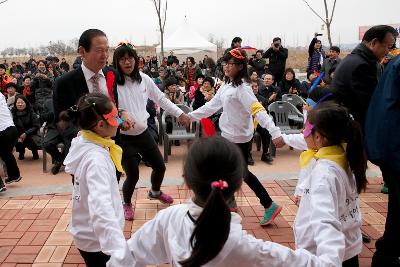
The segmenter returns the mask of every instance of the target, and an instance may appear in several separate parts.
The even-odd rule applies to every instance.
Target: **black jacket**
[[[298,79],[294,78],[293,79],[292,81],[288,81],[284,78],[279,84],[279,88],[281,89],[281,95],[290,93],[289,92],[289,89],[292,88],[296,88],[298,93],[296,94],[300,94],[301,92],[300,87],[301,89],[301,85]]]
[[[274,51],[271,47],[263,54],[263,58],[269,58],[269,63],[268,68],[269,72],[270,72],[275,75],[278,74],[283,74],[285,70],[286,62],[286,61],[288,57],[288,49],[281,47],[280,47],[278,51]]]
[[[80,97],[84,95],[89,93],[88,87],[85,78],[84,74],[81,67],[80,67],[63,75],[56,79],[54,89],[53,97],[54,113],[56,123],[59,119],[59,115],[62,111],[66,110],[72,106],[77,104]],[[118,96],[116,84],[116,75],[114,71],[115,79],[113,87],[113,96],[116,106],[118,106]],[[107,73],[104,73],[107,80]],[[108,71],[112,71],[114,70],[109,69]]]
[[[361,124],[363,131],[364,129],[365,119],[368,107],[378,81],[378,61],[370,49],[365,44],[361,43],[344,59],[342,61],[337,68],[332,83],[332,89],[336,99],[346,107],[347,107],[356,120]]]
[[[34,112],[32,108],[28,107],[23,111],[19,111],[15,108],[12,109],[13,120],[16,127],[19,135],[26,133],[27,136],[31,136],[36,135],[39,129],[40,129],[40,125],[39,116],[35,113]]]

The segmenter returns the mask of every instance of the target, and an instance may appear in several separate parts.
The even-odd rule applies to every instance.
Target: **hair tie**
[[[238,59],[245,59],[245,57],[244,57],[239,49],[236,48],[229,51],[229,53],[234,57]]]
[[[211,183],[211,187],[214,188],[218,188],[222,190],[229,187],[227,182],[223,180],[218,180],[220,181],[214,181]]]

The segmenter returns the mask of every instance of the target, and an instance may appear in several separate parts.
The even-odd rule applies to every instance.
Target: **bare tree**
[[[2,0],[1,2],[0,0],[0,4],[2,4],[8,1],[9,0]]]
[[[158,21],[160,33],[161,45],[161,54],[163,58],[164,56],[164,36],[165,30],[164,32],[167,15],[167,4],[168,0],[165,0],[165,4],[163,10],[162,9],[162,0],[151,0],[154,5],[158,17]]]
[[[336,5],[336,0],[334,0],[330,16],[329,18],[329,11],[328,7],[327,0],[322,0],[324,1],[325,15],[325,19],[314,10],[310,5],[307,0],[303,0],[303,1],[316,16],[321,19],[326,27],[328,39],[330,46],[332,46],[331,31],[331,25],[334,14],[335,9]]]

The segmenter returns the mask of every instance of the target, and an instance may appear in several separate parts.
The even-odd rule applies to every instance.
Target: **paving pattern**
[[[71,267],[84,266],[83,260],[75,247],[71,236],[68,231],[71,212],[71,194],[52,194],[45,195],[4,198],[0,198],[0,266],[23,266],[46,267],[67,266]],[[264,211],[253,192],[245,184],[236,197],[239,208],[239,213],[242,217],[243,228],[256,237],[265,240],[270,240],[294,248],[294,242],[292,226],[297,210],[292,194],[297,181],[292,179],[282,181],[263,181],[264,185],[274,200],[283,206],[283,210],[272,225],[263,228],[257,223],[261,220]],[[360,256],[360,267],[370,266],[371,258],[373,254],[375,241],[383,234],[387,208],[387,195],[379,193],[382,182],[380,178],[370,178],[367,191],[360,196],[363,221],[362,230],[372,238],[372,242],[363,246],[363,250]],[[154,217],[157,211],[168,206],[146,198],[147,188],[141,188],[135,191],[135,221],[126,223],[124,233],[127,238],[148,220]],[[192,195],[184,185],[162,187],[163,191],[173,196],[176,204],[184,202]]]

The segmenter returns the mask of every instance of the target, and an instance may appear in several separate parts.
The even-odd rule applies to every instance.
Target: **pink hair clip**
[[[211,183],[211,187],[214,188],[220,188],[222,191],[224,188],[228,188],[229,187],[227,182],[223,180],[218,180],[220,181],[214,181]]]

